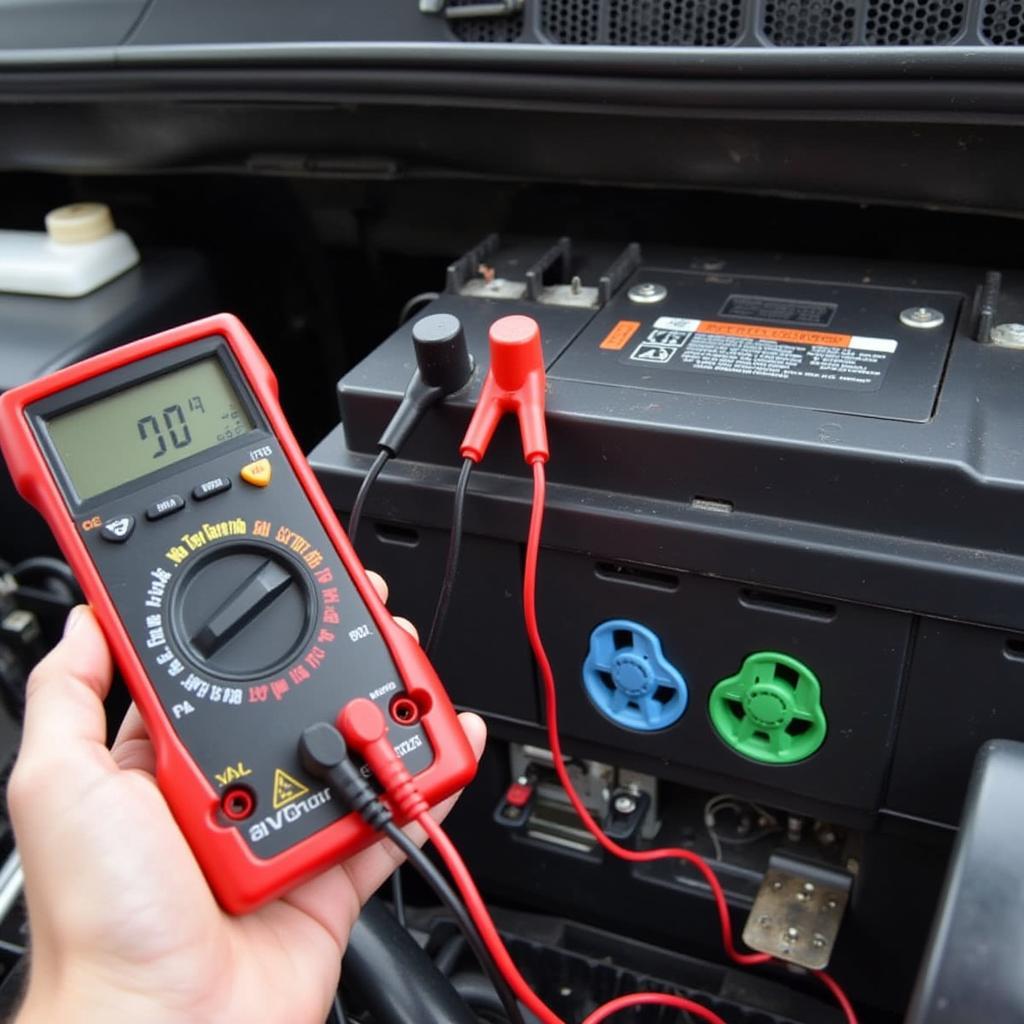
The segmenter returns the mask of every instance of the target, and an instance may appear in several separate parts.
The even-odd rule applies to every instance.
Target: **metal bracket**
[[[997,271],[987,271],[985,277],[984,283],[979,290],[977,305],[978,316],[977,320],[976,341],[983,344],[990,343],[992,339],[991,334],[997,311],[1001,288],[1001,274]]]
[[[824,969],[829,963],[853,882],[852,875],[839,869],[801,860],[782,853],[774,853],[745,925],[742,939],[753,949],[812,970]]]
[[[487,0],[487,2],[471,3],[456,7],[450,6],[448,0],[419,0],[419,11],[425,14],[440,15],[449,20],[476,18],[508,17],[520,12],[524,8],[525,0]]]

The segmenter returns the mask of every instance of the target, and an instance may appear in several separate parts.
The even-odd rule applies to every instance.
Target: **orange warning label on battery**
[[[635,333],[641,327],[641,322],[625,320],[620,320],[602,340],[599,347],[606,350],[620,350],[624,348]]]
[[[853,336],[838,333],[734,323],[707,321],[700,321],[699,330],[704,333],[799,344],[847,348],[851,346]]]

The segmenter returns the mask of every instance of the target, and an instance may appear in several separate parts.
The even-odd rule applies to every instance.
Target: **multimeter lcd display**
[[[255,424],[218,358],[209,357],[50,419],[46,430],[80,500],[85,500],[208,449],[252,430]]]

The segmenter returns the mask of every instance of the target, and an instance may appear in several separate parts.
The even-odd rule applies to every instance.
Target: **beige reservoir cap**
[[[77,244],[91,242],[112,234],[116,228],[110,210],[106,204],[94,202],[78,202],[57,208],[46,214],[45,221],[46,229],[51,241],[61,244]]]

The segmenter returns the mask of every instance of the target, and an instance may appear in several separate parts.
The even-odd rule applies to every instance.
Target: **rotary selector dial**
[[[271,674],[293,659],[308,637],[316,601],[307,572],[281,551],[259,544],[231,544],[207,552],[189,567],[174,593],[172,627],[179,649],[206,672],[227,679],[247,680]]]

